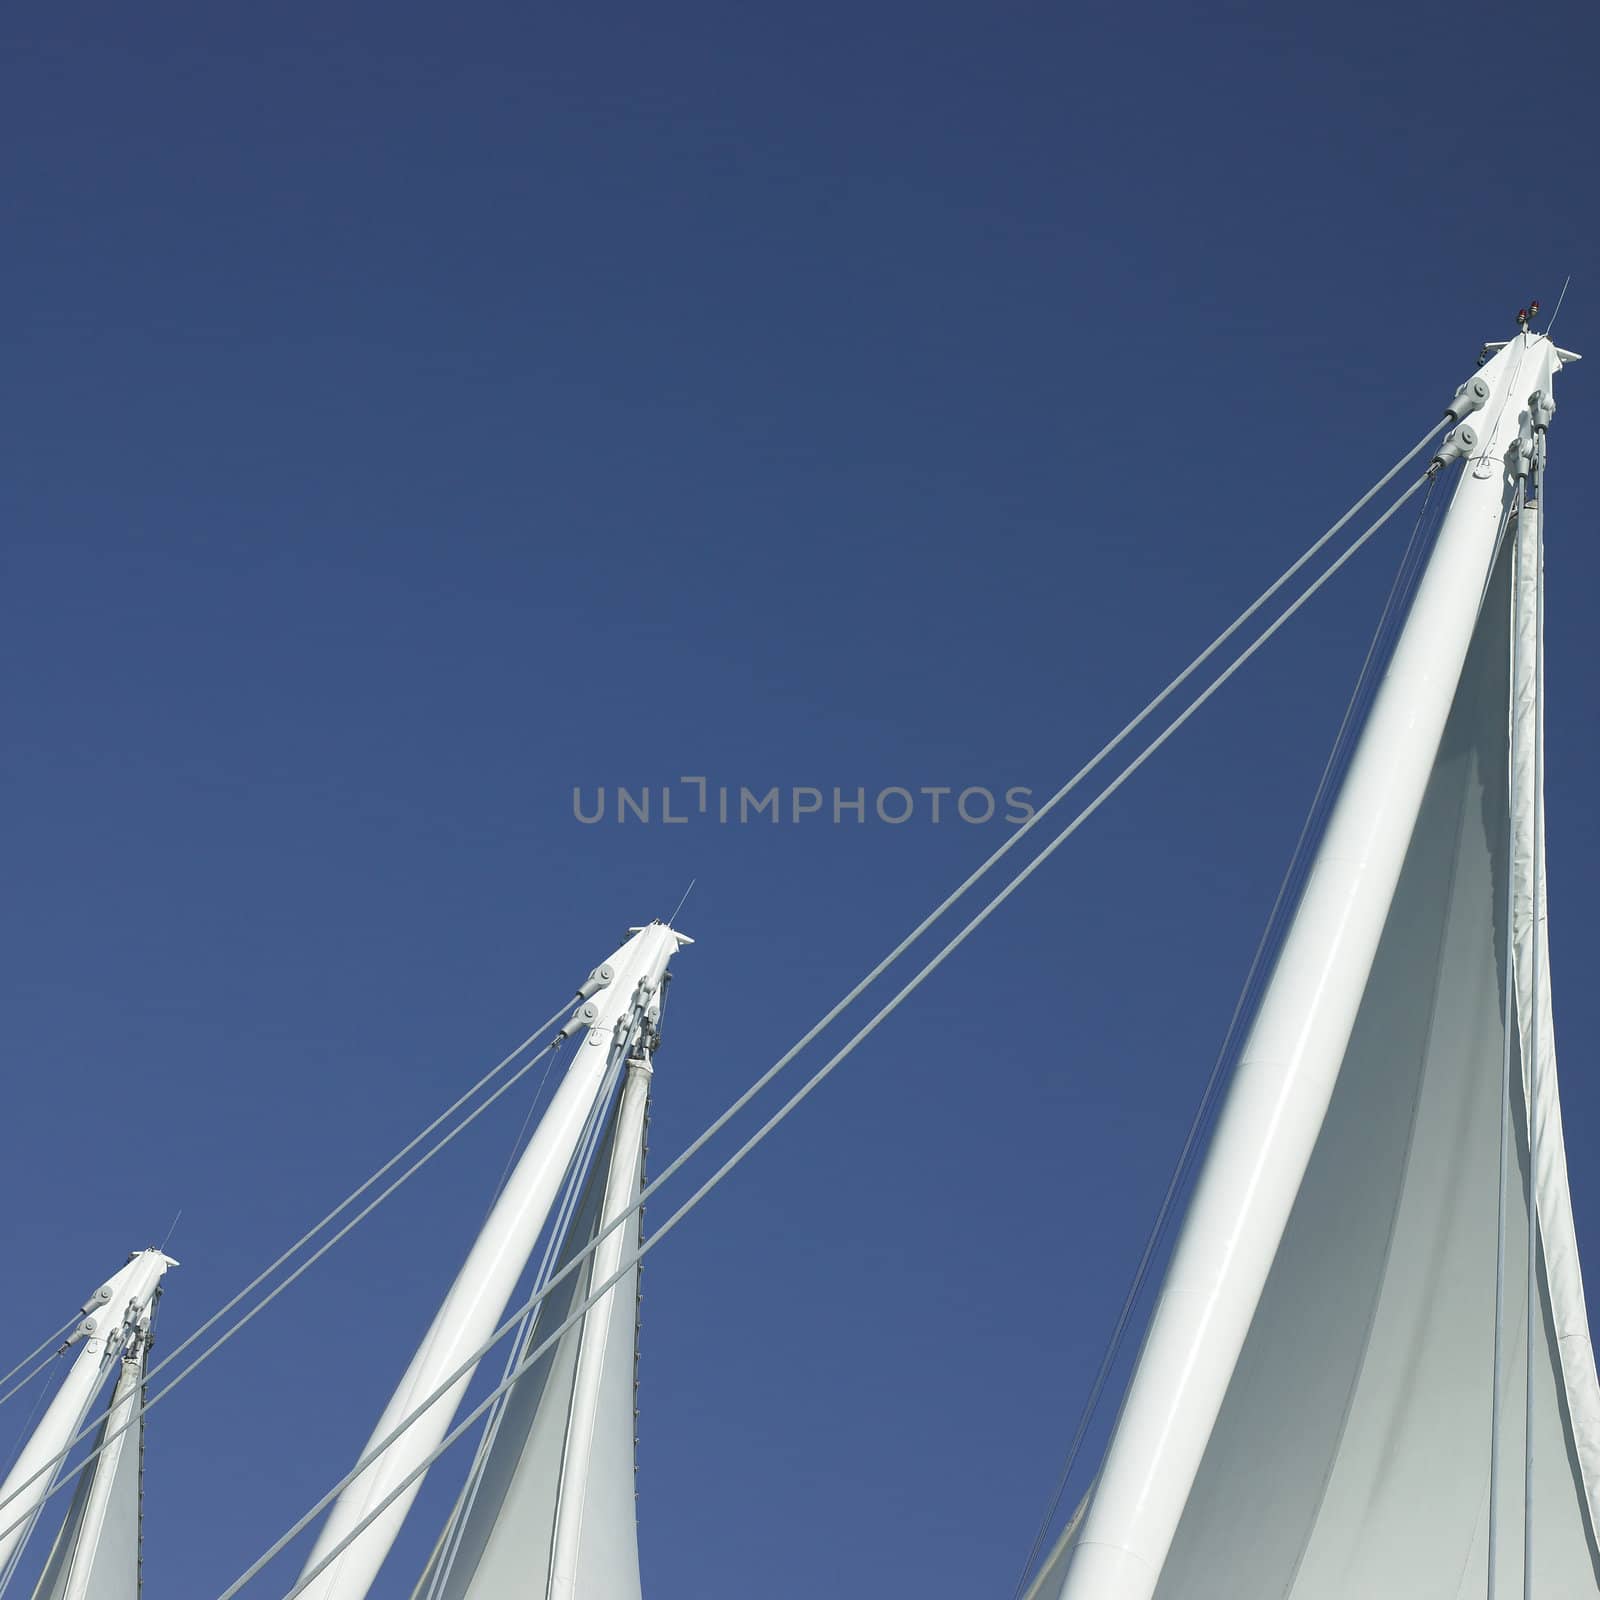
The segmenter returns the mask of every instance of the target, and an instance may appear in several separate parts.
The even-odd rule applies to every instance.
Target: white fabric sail
[[[1507,767],[1509,545],[1484,608],[1329,1112],[1155,1594],[1162,1600],[1369,1597],[1459,1600],[1485,1593],[1503,1021],[1505,893],[1511,858]],[[1578,1449],[1600,1412],[1574,1251],[1565,1248],[1557,1275],[1541,1274],[1543,1338],[1535,1345],[1535,1566],[1541,1591],[1565,1597],[1600,1594],[1593,1524],[1594,1485]],[[1505,1498],[1499,1540],[1499,1592],[1521,1594],[1527,1142],[1521,1071],[1515,1074],[1516,1173],[1509,1194],[1506,1320],[1509,1361],[1503,1420]],[[1549,1038],[1535,1088],[1543,1109],[1539,1195],[1549,1266],[1553,1233],[1572,1234]],[[1525,989],[1534,934],[1526,903],[1518,922],[1516,968]],[[1585,1330],[1564,1362],[1558,1328]],[[1531,836],[1531,804],[1518,832]]]
[[[1158,1600],[1459,1600],[1486,1593],[1505,1003],[1515,1004],[1511,1114],[1515,1132],[1508,1204],[1497,1592],[1522,1595],[1527,1288],[1528,1095],[1536,1104],[1539,1158],[1533,1182],[1541,1239],[1533,1368],[1533,1574],[1538,1595],[1600,1597],[1600,1402],[1568,1195],[1550,1008],[1543,871],[1533,872],[1535,816],[1543,813],[1534,773],[1537,543],[1530,511],[1497,554],[1326,1111],[1176,1526],[1147,1589]],[[1073,1595],[1076,1556],[1095,1562],[1092,1495],[1040,1575],[1040,1596]],[[1138,1462],[1124,1457],[1123,1484],[1136,1480]],[[1518,682],[1509,677],[1515,635]]]
[[[144,1373],[143,1341],[138,1355],[123,1361],[104,1422],[95,1437],[94,1448],[103,1450],[79,1476],[65,1519],[34,1592],[35,1600],[137,1600],[141,1590],[140,1564],[141,1471],[144,1423],[139,1409]]]
[[[670,959],[690,939],[658,921],[630,930],[630,938],[579,987],[582,1004],[560,1036],[582,1038],[524,1150],[514,1164],[457,1275],[369,1439],[362,1464],[340,1491],[310,1550],[297,1591],[309,1600],[366,1600],[431,1465],[443,1448],[453,1418],[545,1228],[597,1107],[606,1100],[630,1050],[641,1063],[627,1078],[647,1073]],[[570,1553],[584,1526],[570,1499],[557,1529],[555,1557]],[[594,1270],[609,1259],[615,1268],[624,1231],[621,1227],[595,1251]],[[597,1391],[590,1375],[579,1372],[574,1393],[587,1409]],[[591,1446],[581,1431],[573,1440],[578,1456]],[[584,1479],[563,1466],[563,1480]]]
[[[1538,1062],[1533,1092],[1538,1132],[1537,1207],[1552,1329],[1569,1405],[1572,1449],[1583,1474],[1591,1530],[1600,1530],[1600,1398],[1567,1177],[1566,1154],[1556,1068],[1548,936],[1548,903],[1544,853],[1544,798],[1535,779],[1535,720],[1542,717],[1542,694],[1535,689],[1535,673],[1543,669],[1535,591],[1539,553],[1532,512],[1526,512],[1519,536],[1516,673],[1515,702],[1518,792],[1534,795],[1538,818],[1538,871],[1534,871],[1534,806],[1519,806],[1513,820],[1513,941],[1518,1034],[1523,1068],[1522,1089],[1527,1093],[1527,1062]],[[1538,968],[1537,1049],[1534,1038],[1534,968]]]
[[[512,1387],[470,1496],[457,1508],[461,1522],[444,1537],[415,1593],[444,1600],[641,1600],[635,1505],[635,1387],[638,1266],[634,1267]],[[565,1266],[600,1232],[601,1223],[629,1207],[639,1194],[649,1069],[634,1067],[629,1073],[570,1227],[558,1265]],[[543,1304],[522,1348],[531,1349],[638,1247],[639,1222],[636,1210],[579,1268],[558,1284]]]

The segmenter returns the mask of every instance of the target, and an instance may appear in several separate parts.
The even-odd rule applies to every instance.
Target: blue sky
[[[0,72],[6,226],[3,426],[6,1110],[0,1122],[9,1366],[130,1250],[177,1228],[163,1331],[170,1346],[536,1023],[633,922],[667,913],[694,879],[658,1078],[651,1157],[658,1168],[1001,839],[1002,824],[579,825],[573,786],[711,784],[1051,789],[1415,439],[1519,306],[1572,280],[1561,341],[1585,349],[1596,297],[1592,9],[1183,7],[427,8],[404,5],[200,13],[168,6],[9,17]],[[1280,877],[1411,521],[1404,516],[655,1256],[645,1274],[640,1513],[650,1596],[1008,1595]],[[151,1418],[146,1565],[152,1590],[207,1600],[349,1465],[461,1257],[528,1106],[514,1095]],[[1555,978],[1579,1239],[1599,1240],[1596,940],[1585,922],[1600,889],[1592,627],[1598,495],[1582,473],[1600,415],[1582,367],[1566,375],[1552,445],[1549,779]],[[441,1469],[382,1592],[405,1595],[448,1483]],[[297,1561],[249,1591],[281,1594]]]

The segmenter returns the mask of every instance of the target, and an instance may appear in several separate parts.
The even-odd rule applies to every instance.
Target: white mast
[[[158,1287],[168,1267],[178,1264],[159,1250],[148,1249],[136,1254],[83,1304],[84,1317],[66,1343],[83,1346],[12,1469],[0,1487],[0,1526],[19,1525],[0,1538],[0,1574],[8,1574],[13,1558],[32,1527],[33,1519],[60,1472],[59,1458],[81,1430],[89,1410],[119,1352],[131,1342],[141,1344],[148,1335],[150,1317]],[[109,1485],[113,1477],[103,1462],[95,1462],[96,1477]]]
[[[1233,1078],[1062,1588],[1062,1600],[1151,1600],[1325,1117],[1475,626],[1496,546],[1507,489],[1504,460],[1532,391],[1550,393],[1559,355],[1547,339],[1524,332],[1482,368],[1481,412],[1452,433],[1443,453],[1468,458],[1390,665],[1376,698]]]
[[[585,1038],[362,1454],[368,1454],[481,1346],[497,1326],[543,1228],[596,1101],[612,1084],[658,997],[670,958],[688,939],[661,923],[638,929],[596,974],[610,973],[602,987],[593,981],[580,993],[593,995],[565,1031],[586,1028]],[[311,1569],[412,1471],[422,1464],[446,1434],[471,1376],[469,1371],[347,1487],[333,1507],[305,1564]],[[359,1534],[302,1592],[311,1600],[362,1600],[376,1577],[422,1484],[420,1476]]]

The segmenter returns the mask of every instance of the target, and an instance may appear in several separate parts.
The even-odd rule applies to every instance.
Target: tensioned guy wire
[[[299,1238],[146,1374],[146,1381],[158,1374],[299,1251],[306,1244],[417,1147],[513,1062],[553,1025],[562,1020],[570,1006],[564,1004],[522,1042],[461,1095]]]
[[[44,1355],[28,1372],[2,1394],[0,1394],[0,1405],[2,1405],[23,1389],[55,1361],[58,1352],[52,1350]]]
[[[671,1177],[783,1070],[794,1058],[808,1044],[872,983],[1009,850],[1012,848],[1066,797],[1081,781],[1138,727],[1216,652],[1239,628],[1277,593],[1298,572],[1348,523],[1363,506],[1367,505],[1381,489],[1393,479],[1413,459],[1425,448],[1444,423],[1436,424],[1322,535],[1186,667],[1081,768],[1021,827],[1009,837],[909,934],[862,979],[828,1012],[784,1056],[781,1057],[715,1120],[640,1193],[634,1207],[641,1207],[653,1192]],[[161,1366],[169,1365],[181,1351],[191,1345],[208,1328],[211,1326],[299,1248],[304,1239],[294,1246],[167,1357]],[[283,1289],[287,1283],[278,1286],[266,1300],[263,1301],[145,1404],[144,1410],[164,1396],[202,1361],[206,1359],[247,1320],[252,1317]],[[632,1211],[625,1211],[598,1233],[578,1255],[577,1255],[545,1286],[546,1293],[580,1264]],[[305,1238],[312,1236],[406,1153],[404,1150],[309,1232]],[[1363,542],[1392,513],[1393,508],[1363,536]],[[420,1135],[407,1149],[414,1148],[432,1127],[437,1127],[443,1116]],[[350,1230],[349,1226],[319,1251],[318,1256]],[[1360,545],[1352,546],[1338,564],[1340,564]],[[824,1069],[823,1076],[837,1064],[837,1058]],[[456,1104],[459,1105],[475,1091],[470,1089]],[[355,1221],[361,1220],[373,1208],[367,1207]],[[1323,574],[1323,581],[1337,568],[1337,564]],[[548,1026],[560,1016],[559,1011],[544,1026]],[[54,1461],[41,1469],[42,1472],[57,1464]],[[881,1019],[882,1014],[869,1025],[869,1030]],[[93,1452],[76,1470],[93,1458]],[[312,1263],[307,1261],[294,1276]],[[493,1076],[493,1071],[480,1083]],[[515,1059],[516,1051],[507,1060]],[[100,1448],[110,1440],[102,1441]],[[529,1043],[538,1033],[530,1036]],[[803,1093],[810,1093],[809,1086]],[[1306,599],[1313,590],[1307,592]],[[849,1048],[854,1048],[854,1040]],[[0,1502],[0,1510],[4,1503]]]
[[[635,1206],[641,1206],[655,1190],[666,1181],[702,1148],[718,1132],[808,1044],[873,982],[989,869],[1028,832],[1030,831],[1113,750],[1139,726],[1228,639],[1322,549],[1351,519],[1365,505],[1387,484],[1408,462],[1423,450],[1442,426],[1442,422],[1432,428],[1397,462],[1334,524],[1317,540],[1226,629],[1181,672],[1065,784],[1014,834],[1011,836],[827,1013],[782,1057],[744,1092],[666,1168],[641,1193]],[[160,1366],[165,1367],[451,1113],[446,1112],[168,1356]],[[147,1402],[140,1414],[174,1387],[246,1322],[266,1306],[293,1278],[275,1288],[268,1297],[262,1301],[189,1366]],[[545,1293],[563,1278],[597,1247],[601,1240],[617,1227],[629,1213],[615,1219],[597,1234],[587,1247],[570,1261],[545,1287]],[[372,1209],[370,1206],[296,1271],[297,1277]],[[500,1069],[497,1067],[456,1102],[457,1107]],[[510,1061],[537,1036],[537,1031],[518,1051],[512,1053]],[[561,1013],[555,1013],[543,1027],[549,1027]],[[1345,559],[1358,547],[1353,545],[1345,554]],[[1324,581],[1337,567],[1331,568],[1324,574]],[[40,1471],[48,1470],[57,1463],[50,1463]],[[1368,538],[1379,524],[1368,530]],[[379,1197],[379,1203],[392,1189]],[[88,1461],[79,1464],[79,1471]],[[877,1018],[868,1028],[876,1026]],[[834,1063],[823,1071],[829,1071]],[[0,1503],[0,1509],[3,1509],[3,1503]]]
[[[1342,530],[1362,508],[1432,441],[1446,419],[1435,424],[1378,480],[1135,715],[931,911],[642,1190],[634,1205],[640,1207],[732,1120],[926,932],[1073,791]],[[624,1220],[626,1212],[611,1222],[589,1245],[591,1251]],[[581,1255],[563,1270],[570,1271],[578,1265]]]
[[[46,1383],[39,1385],[33,1400],[12,1444],[0,1460],[0,1473],[9,1472],[19,1457],[27,1439],[28,1433],[44,1403],[46,1395],[51,1392],[51,1386]],[[36,1368],[33,1376],[43,1369]]]
[[[530,1099],[524,1118],[512,1143],[505,1162],[484,1211],[484,1220],[488,1218],[498,1201],[523,1151],[524,1140],[534,1119],[534,1115],[541,1105],[554,1061],[553,1056],[546,1064],[545,1070]]]
[[[642,1190],[635,1204],[641,1208],[654,1192],[688,1162],[951,907],[1145,721],[1342,530],[1361,509],[1429,444],[1445,422],[1436,423],[1380,478],[1115,735],[906,936]],[[500,1070],[562,1014],[558,1011],[544,1025],[352,1194],[171,1353],[153,1372],[167,1365],[267,1277]],[[625,1212],[602,1230],[551,1282],[551,1288],[573,1269],[630,1213]],[[170,1392],[171,1382],[160,1393]]]
[[[1425,449],[1448,418],[1436,423],[1209,644],[1057,790],[1041,807],[953,890],[780,1057],[742,1093],[642,1190],[633,1207],[639,1209],[767,1086],[971,888],[1055,808],[1308,563],[1410,462]],[[631,1213],[631,1209],[611,1221],[551,1281],[551,1288],[579,1265]]]
[[[561,1041],[555,1039],[531,1056],[408,1168],[355,1215],[140,1406],[126,1422],[105,1437],[48,1490],[46,1500],[78,1475],[105,1447],[154,1406],[235,1335],[522,1078]],[[169,1365],[197,1339],[363,1193],[528,1047],[539,1036],[567,1012],[565,1005],[536,1031],[329,1213],[147,1374],[146,1380]],[[73,1447],[95,1429],[92,1422],[82,1427],[69,1443],[0,1503],[0,1512],[41,1476],[59,1466]],[[20,1518],[0,1531],[0,1539],[22,1523]]]
[[[1569,273],[1566,278],[1554,309],[1545,329],[1546,337],[1552,337],[1554,325],[1562,307],[1566,294],[1571,282],[1571,274]]]
[[[508,1372],[506,1378],[445,1435],[435,1448],[297,1581],[284,1600],[293,1600],[403,1493],[572,1326],[685,1218],[788,1117],[800,1104],[1070,838],[1091,816],[1229,681],[1387,522],[1430,476],[1427,472],[1416,480],[1264,629],[1023,868],[753,1134],[649,1237]],[[519,1306],[482,1345],[357,1462],[337,1483],[218,1597],[230,1600],[325,1509],[340,1492],[384,1453],[400,1434],[475,1368],[478,1361],[596,1247],[610,1229],[603,1229],[542,1290]],[[615,1227],[644,1201],[653,1184],[609,1226]],[[686,1152],[656,1182],[687,1160]]]
[[[37,1358],[49,1351],[74,1327],[81,1317],[82,1313],[76,1313],[4,1374],[0,1376],[0,1384],[4,1384]],[[7,1391],[7,1397],[16,1390]]]

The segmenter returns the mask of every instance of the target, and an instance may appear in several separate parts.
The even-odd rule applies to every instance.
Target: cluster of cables
[[[429,1455],[287,1591],[283,1600],[293,1600],[452,1445],[498,1405],[521,1377],[682,1222],[919,988],[1362,549],[1437,472],[1443,452],[1291,595],[1283,593],[1423,453],[1455,411],[1435,425],[1060,787],[641,1190],[631,1206],[608,1222],[555,1272],[547,1258],[528,1293],[484,1343],[368,1452],[217,1598],[232,1600],[413,1422],[452,1391],[501,1340],[519,1334],[494,1389],[453,1426]],[[153,1381],[132,1423],[164,1399],[558,1046],[561,1037],[534,1049],[567,1012],[566,1003],[148,1372]],[[529,1344],[530,1320],[549,1295],[755,1100],[825,1031],[1014,850],[1042,845],[707,1177],[606,1278],[575,1298],[565,1317]],[[1030,1568],[1053,1521],[1085,1433],[1206,1122],[1272,940],[1297,895],[1292,864],[1238,1006],[1072,1445],[1067,1464],[1028,1561]],[[1300,864],[1325,808],[1425,556],[1424,517],[1420,517],[1295,855]],[[93,1430],[91,1424],[34,1476],[52,1475],[50,1494],[57,1494],[112,1441],[106,1437],[64,1472],[69,1451]],[[21,1523],[11,1506],[28,1484],[0,1503],[0,1539]],[[1062,809],[1093,777],[1100,786],[1063,822]],[[53,1336],[0,1383],[33,1364]],[[1141,729],[1148,735],[1130,754],[1123,749]],[[1154,733],[1145,729],[1166,708]]]

